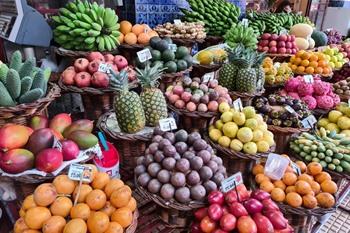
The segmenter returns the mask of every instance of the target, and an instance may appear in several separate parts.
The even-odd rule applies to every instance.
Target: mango
[[[47,117],[45,116],[40,115],[36,116],[35,115],[32,119],[31,117],[30,126],[33,130],[36,130],[44,128],[48,128],[49,126],[49,121]]]
[[[72,124],[72,120],[70,116],[71,115],[66,113],[62,113],[57,115],[50,121],[49,128],[50,128],[60,133],[64,133],[63,132],[68,126]]]
[[[65,139],[64,138],[63,135],[59,132],[58,132],[55,130],[51,129],[51,131],[55,138],[56,136],[56,139],[61,140]]]
[[[64,130],[63,135],[65,138],[69,138],[68,137],[72,132],[80,130],[83,131],[87,131],[85,132],[91,133],[93,129],[93,121],[88,120],[86,119],[82,119],[74,122],[68,127]]]
[[[0,158],[0,168],[4,171],[8,173],[15,174],[20,173],[26,170],[33,168],[34,164],[34,154],[29,151],[25,149],[12,149],[3,154]]]
[[[54,136],[51,130],[52,129],[46,128],[42,129],[40,129],[33,132],[33,133],[29,138],[26,148],[30,151],[35,154],[39,153],[40,151],[47,148],[51,148],[53,144],[54,140]]]
[[[84,150],[90,148],[94,146],[98,143],[98,138],[94,135],[91,133],[81,130],[77,130],[68,135],[68,138],[66,139],[69,139],[73,141],[78,145],[81,150]]]
[[[27,127],[20,125],[10,124],[5,126],[0,129],[0,149],[4,150],[8,150],[20,148],[26,145],[27,142],[31,133],[28,127]]]

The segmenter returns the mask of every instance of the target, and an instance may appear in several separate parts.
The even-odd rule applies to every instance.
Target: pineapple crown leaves
[[[163,72],[166,68],[161,68],[161,64],[159,64],[159,63],[152,67],[151,67],[149,63],[147,63],[144,69],[142,69],[136,68],[136,75],[142,87],[147,88],[159,87],[158,86],[159,84],[158,79],[160,79]]]
[[[111,71],[110,80],[110,88],[116,91],[123,92],[128,92],[129,90],[128,76],[128,72],[125,70],[123,70],[117,74],[111,68],[110,73]]]
[[[254,63],[254,67],[258,67],[262,65],[263,61],[266,57],[266,52],[259,53],[259,51],[256,55]]]

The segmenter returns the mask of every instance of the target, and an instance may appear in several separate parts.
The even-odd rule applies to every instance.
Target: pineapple
[[[240,68],[239,69],[237,73],[236,82],[236,90],[240,92],[244,92],[253,93],[256,91],[257,87],[257,81],[256,72],[255,68],[252,68],[252,65],[256,59],[256,55],[255,51],[249,50],[247,50],[240,59],[237,59],[236,64],[236,66]]]
[[[128,73],[124,70],[117,74],[112,71],[110,82],[110,86],[118,92],[114,100],[114,107],[118,123],[120,128],[123,132],[130,133],[135,133],[141,130],[145,127],[145,115],[140,97],[136,92],[129,91],[128,78]]]
[[[148,63],[143,70],[136,68],[137,77],[143,89],[140,95],[142,104],[145,112],[146,120],[146,124],[149,126],[156,126],[159,122],[160,118],[161,119],[167,118],[168,114],[166,101],[164,96],[160,89],[157,88],[158,84],[157,80],[162,77],[161,76],[163,69],[160,69],[161,64],[157,64],[151,68]]]
[[[258,91],[262,91],[264,87],[265,81],[265,72],[262,66],[262,63],[265,57],[265,53],[258,53],[255,60],[254,65],[255,70],[256,74],[257,83],[256,86]]]

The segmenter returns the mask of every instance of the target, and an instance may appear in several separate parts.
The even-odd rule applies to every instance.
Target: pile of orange
[[[299,74],[317,74],[324,75],[326,76],[331,74],[332,70],[332,69],[326,57],[323,53],[319,52],[314,52],[302,50],[300,50],[294,55],[290,58],[289,65],[294,73]]]
[[[327,208],[332,208],[335,204],[335,200],[334,195],[338,189],[337,184],[332,180],[330,175],[326,172],[322,171],[322,165],[316,162],[311,162],[306,166],[304,162],[300,161],[295,162],[299,167],[302,174],[298,175],[289,165],[281,180],[272,180],[264,174],[264,168],[263,164],[257,164],[254,166],[252,171],[255,176],[255,180],[262,190],[270,193],[272,199],[277,202],[283,202],[293,207],[304,207],[310,209],[318,207]]]
[[[92,183],[83,183],[79,190],[79,183],[69,179],[67,175],[60,175],[55,178],[52,183],[45,183],[40,185],[35,189],[34,193],[26,197],[22,204],[20,211],[20,217],[16,222],[14,226],[14,233],[55,233],[59,232],[68,233],[123,233],[125,229],[132,223],[133,213],[136,209],[137,204],[135,199],[131,195],[132,193],[130,187],[126,185],[119,179],[111,179],[107,173],[98,172],[94,165],[88,165],[93,168]],[[78,194],[77,203],[74,207],[74,201]]]
[[[158,36],[158,33],[153,30],[146,24],[137,24],[133,25],[128,21],[121,21],[120,24],[120,31],[121,33],[119,39],[120,43],[125,43],[129,45],[133,45],[138,44],[147,45],[152,37],[157,36]]]

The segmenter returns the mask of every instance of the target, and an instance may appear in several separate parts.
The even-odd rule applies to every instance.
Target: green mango
[[[81,150],[84,150],[90,148],[94,146],[98,143],[98,138],[94,135],[91,133],[82,130],[78,130],[73,132],[66,138],[73,141],[78,145]]]

